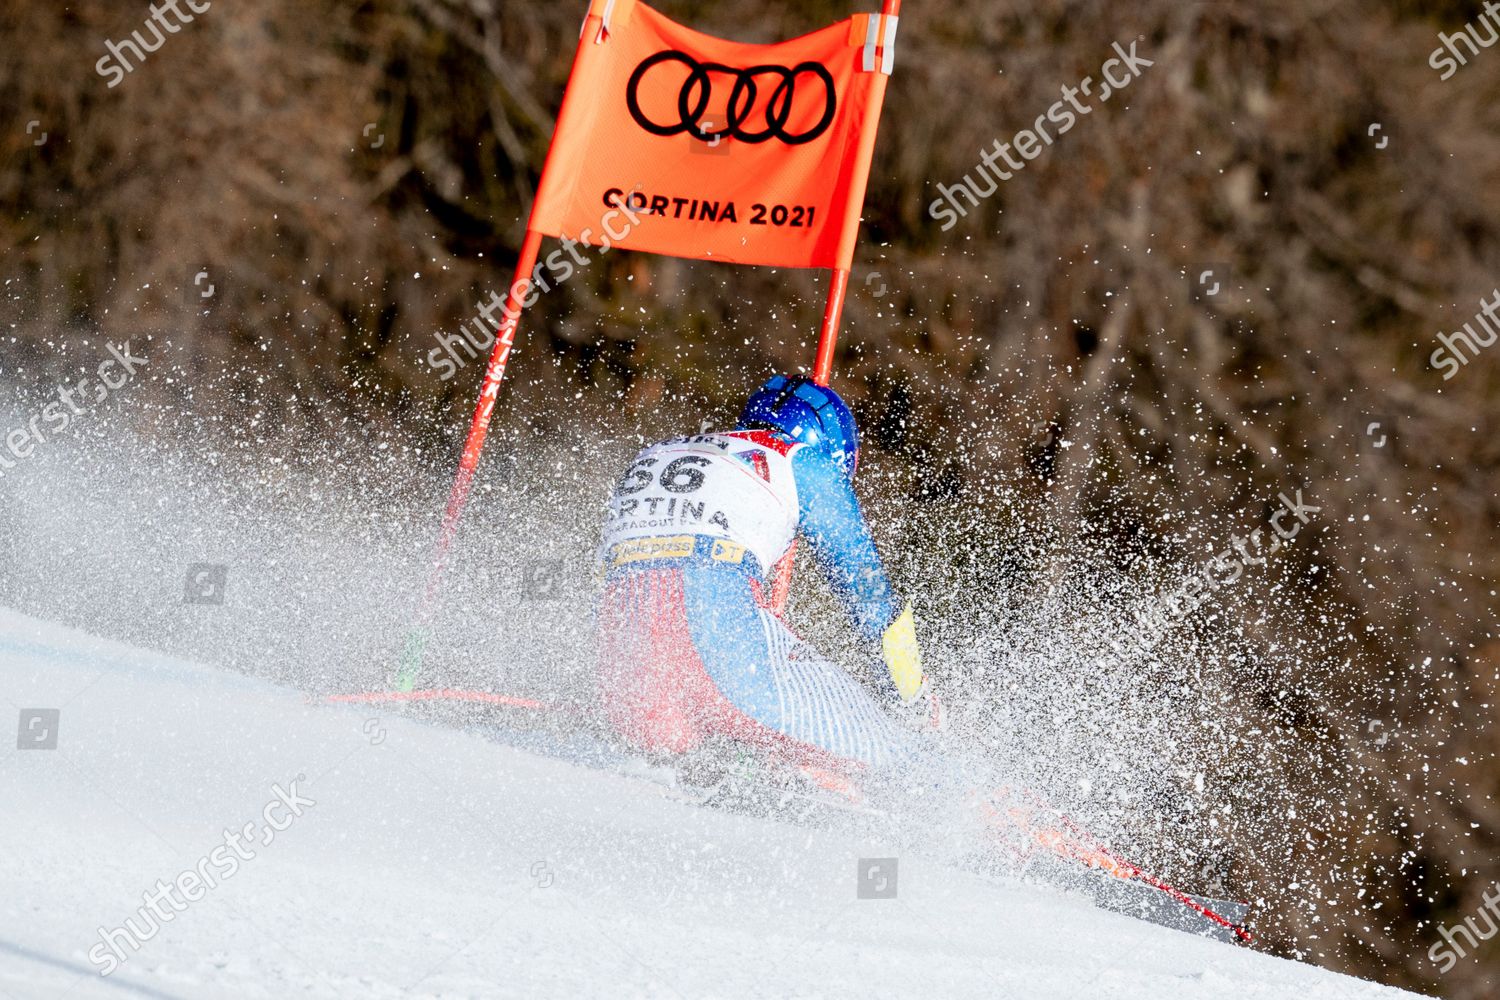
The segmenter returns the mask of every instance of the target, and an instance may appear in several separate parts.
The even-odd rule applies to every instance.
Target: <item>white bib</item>
[[[757,558],[763,575],[785,554],[794,539],[799,517],[798,496],[790,458],[791,451],[764,442],[767,437],[754,431],[729,434],[708,434],[670,440],[651,446],[640,453],[617,485],[609,503],[610,513],[604,529],[600,559],[606,559],[617,544],[645,539],[663,539],[662,552],[681,554],[683,536],[708,537],[743,546]]]

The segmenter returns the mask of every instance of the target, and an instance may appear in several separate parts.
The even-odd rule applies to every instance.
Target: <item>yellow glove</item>
[[[913,609],[909,603],[903,611],[885,630],[882,636],[882,654],[894,685],[904,703],[910,705],[922,695],[927,685],[927,679],[922,668],[922,656],[916,633]]]

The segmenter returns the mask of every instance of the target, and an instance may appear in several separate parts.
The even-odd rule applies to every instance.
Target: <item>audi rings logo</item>
[[[825,133],[835,120],[838,104],[834,78],[822,64],[808,61],[791,68],[769,65],[740,69],[716,63],[701,63],[682,51],[666,50],[647,58],[633,72],[627,88],[627,105],[634,120],[647,132],[667,138],[686,133],[710,143],[728,138],[755,145],[776,138],[791,146],[809,143]],[[642,109],[640,91],[643,81],[658,67],[671,62],[682,63],[689,71],[677,96],[676,121],[655,121]],[[799,95],[809,90],[821,92],[816,97],[823,102],[823,112],[818,122],[800,133],[788,129]],[[718,121],[705,121],[718,77],[733,78],[723,128],[715,130]],[[776,85],[763,107],[763,129],[756,110],[762,86]]]

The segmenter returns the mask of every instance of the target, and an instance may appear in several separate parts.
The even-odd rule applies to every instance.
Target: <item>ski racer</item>
[[[836,393],[803,377],[775,376],[750,398],[735,430],[676,438],[650,446],[639,454],[614,489],[598,555],[607,575],[599,610],[599,677],[612,727],[624,739],[647,754],[682,755],[724,740],[756,749],[794,767],[847,776],[900,765],[915,749],[912,721],[937,723],[941,711],[924,674],[911,605],[896,601],[851,484],[860,450],[854,415]],[[859,636],[880,661],[880,698],[799,639],[767,604],[768,586],[799,535],[806,539]]]
[[[997,787],[929,739],[942,714],[924,674],[911,606],[895,600],[851,485],[860,449],[854,418],[837,394],[806,379],[776,376],[750,398],[734,431],[674,438],[642,450],[614,488],[599,554],[607,575],[598,615],[599,679],[610,723],[619,736],[649,757],[670,757],[680,773],[726,744],[751,748],[776,763],[850,804],[898,805],[945,830],[960,828],[977,809],[984,846],[1002,865],[1054,861],[1065,884],[1094,892],[1102,905],[1227,940],[1249,940],[1244,905],[1189,896],[1126,861],[1034,793],[1007,785]],[[770,608],[765,595],[798,535],[809,543],[856,631],[879,661],[877,695],[800,640]],[[1159,892],[1178,904],[1163,911],[1151,904]]]

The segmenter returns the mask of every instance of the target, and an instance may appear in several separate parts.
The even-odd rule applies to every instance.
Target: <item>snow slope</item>
[[[361,709],[310,707],[296,692],[104,641],[0,611],[0,689],[6,717],[0,787],[0,998],[427,997],[916,997],[1327,1000],[1411,995],[1096,910],[1080,899],[1024,884],[995,884],[877,841],[685,806],[665,799],[646,784],[530,755],[475,737]],[[144,894],[225,847],[225,830],[264,824],[265,807],[295,782],[302,815],[271,811],[280,832],[242,848],[251,856],[199,898],[167,922],[107,979],[89,959],[103,928],[155,926],[137,915]],[[56,749],[12,749],[8,721],[33,708],[60,709]],[[897,899],[856,899],[857,859],[900,855]]]

